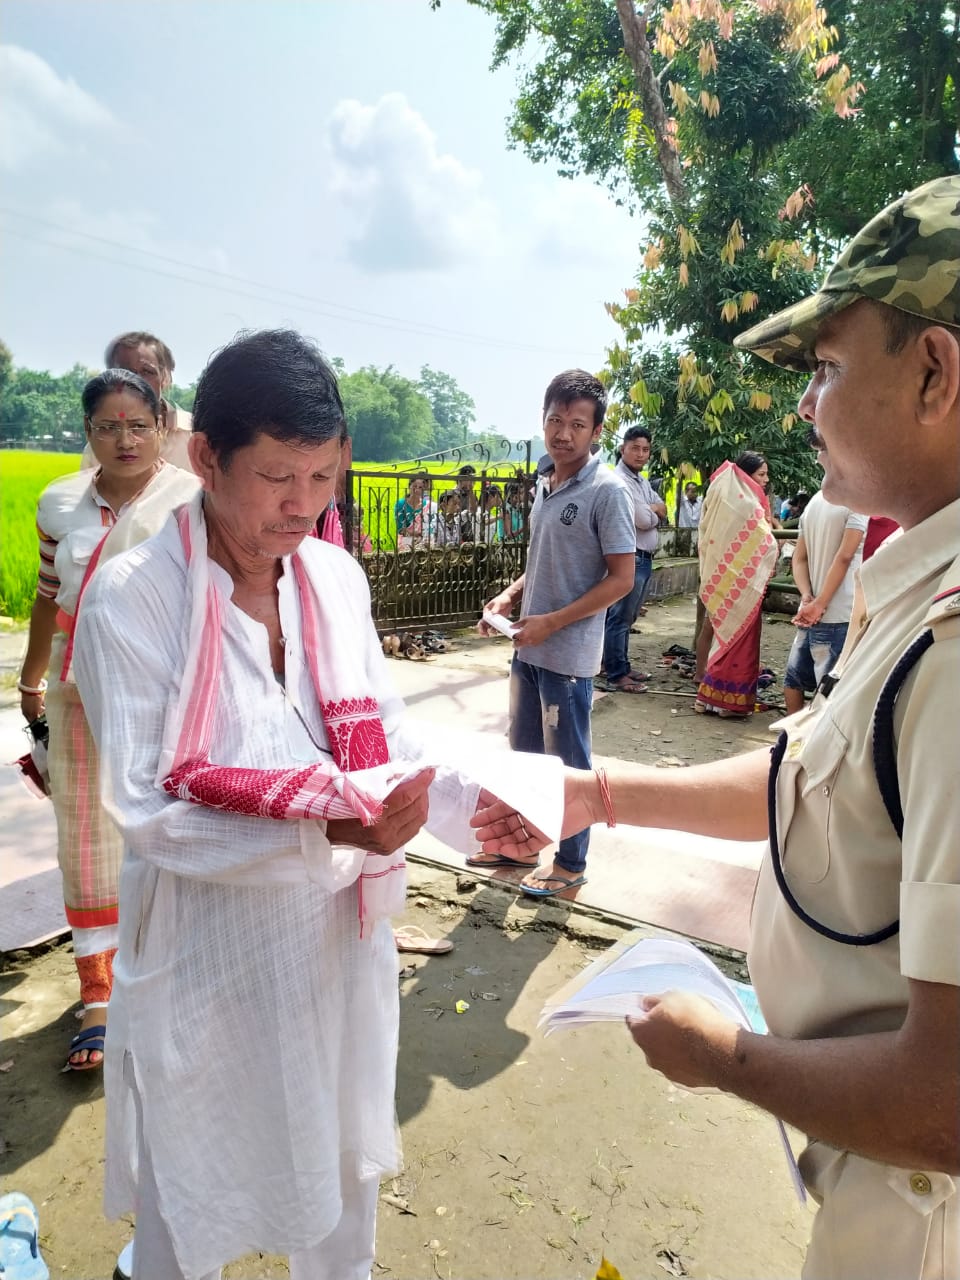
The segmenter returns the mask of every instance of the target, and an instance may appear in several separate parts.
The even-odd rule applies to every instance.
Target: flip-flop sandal
[[[95,1051],[104,1054],[104,1040],[107,1030],[105,1025],[97,1025],[82,1031],[71,1039],[67,1062],[61,1072],[94,1070],[102,1068],[103,1062],[103,1056],[96,1062],[90,1062],[89,1053]],[[70,1059],[74,1054],[84,1050],[88,1051],[88,1059],[83,1063],[71,1064]]]
[[[515,859],[502,854],[497,854],[490,856],[477,855],[465,858],[465,865],[475,869],[494,869],[506,867],[531,869],[537,865],[537,859]]]
[[[612,682],[608,681],[606,685],[606,691],[612,693],[643,694],[647,693],[647,687],[629,678],[625,678],[622,682]]]
[[[131,1280],[133,1268],[135,1241],[131,1239],[119,1254],[113,1274],[113,1280]]]
[[[12,1192],[0,1197],[0,1275],[5,1280],[49,1280],[49,1271],[40,1254],[38,1241],[39,1227],[37,1210],[28,1197],[18,1192]]]
[[[569,880],[564,877],[554,875],[536,877],[544,884],[556,883],[559,887],[553,888],[538,889],[521,884],[520,889],[527,896],[538,898],[548,898],[588,883],[585,875],[580,875]]]
[[[436,954],[449,954],[454,948],[454,944],[445,938],[433,938],[417,925],[406,925],[394,929],[394,939],[397,951],[403,953]]]

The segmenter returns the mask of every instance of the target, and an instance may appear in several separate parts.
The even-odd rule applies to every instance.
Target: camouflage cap
[[[960,325],[960,174],[933,180],[898,199],[876,216],[851,240],[815,294],[787,308],[737,336],[733,344],[781,367],[806,370],[817,332],[824,319],[864,297],[943,324]]]

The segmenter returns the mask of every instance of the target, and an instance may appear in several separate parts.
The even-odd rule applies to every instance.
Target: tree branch
[[[624,39],[624,48],[635,74],[645,117],[653,132],[656,144],[657,158],[671,202],[676,206],[684,207],[686,197],[685,185],[678,155],[671,143],[667,130],[667,115],[659,85],[652,63],[650,46],[647,37],[647,22],[655,0],[647,0],[641,14],[637,13],[633,0],[616,0],[616,8]]]

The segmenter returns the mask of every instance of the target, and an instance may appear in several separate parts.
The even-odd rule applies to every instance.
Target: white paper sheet
[[[708,998],[722,1013],[746,1029],[765,1034],[767,1029],[750,987],[730,982],[706,955],[689,942],[667,939],[641,938],[631,935],[590,965],[544,1005],[538,1023],[547,1036],[556,1030],[598,1021],[622,1021],[627,1014],[642,1016],[639,1006],[643,995],[660,995],[670,990],[680,990]],[[808,1197],[783,1123],[777,1118],[776,1123],[794,1188],[801,1203]],[[736,988],[740,987],[747,999],[742,1000]]]
[[[493,629],[512,639],[517,633],[518,629],[515,624],[502,615],[495,614],[485,611],[482,613],[482,620]]]
[[[563,763],[558,757],[515,752],[479,734],[453,733],[444,736],[442,758],[428,749],[414,764],[389,763],[349,774],[352,782],[381,802],[401,783],[432,767],[444,770],[454,788],[471,782],[488,791],[522,815],[526,823],[542,832],[551,843],[559,840],[563,817]]]

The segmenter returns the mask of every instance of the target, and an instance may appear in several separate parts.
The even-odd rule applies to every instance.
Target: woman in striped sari
[[[58,854],[63,880],[66,920],[71,927],[83,1009],[79,1033],[73,1038],[65,1070],[88,1070],[102,1065],[107,1004],[112,986],[112,962],[117,943],[117,885],[122,845],[117,829],[100,804],[98,759],[71,670],[73,628],[80,597],[99,563],[157,532],[173,508],[190,499],[200,484],[194,475],[162,461],[164,422],[159,397],[141,377],[125,369],[111,369],[89,381],[82,394],[85,432],[98,467],[57,479],[39,497],[37,521],[40,555],[37,593],[31,616],[28,646],[19,679],[22,713],[30,724],[46,716],[49,729],[48,765],[58,830]]]

